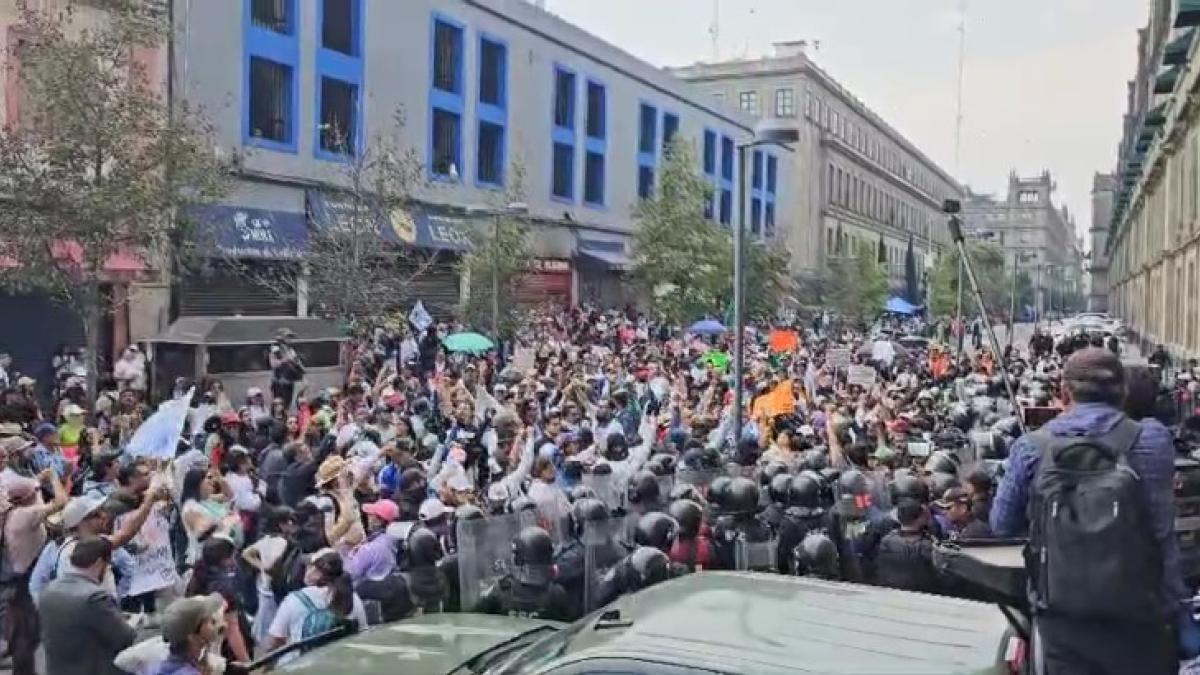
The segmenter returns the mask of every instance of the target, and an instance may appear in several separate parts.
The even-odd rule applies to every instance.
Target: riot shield
[[[712,469],[683,469],[681,468],[676,471],[675,484],[689,484],[694,486],[703,494],[707,494],[707,490],[709,486],[716,477],[722,474],[721,470]]]
[[[597,498],[608,506],[610,511],[620,508],[623,503],[623,485],[618,485],[612,474],[597,474],[587,473],[582,476],[582,483],[593,491]]]
[[[892,509],[892,505],[890,484],[886,471],[869,471],[864,473],[868,480],[871,503],[880,509],[886,511]]]
[[[777,557],[778,539],[772,539],[760,542],[750,542],[742,535],[734,543],[734,549],[735,569],[742,571],[771,572],[777,572]]]
[[[581,538],[584,548],[585,567],[584,576],[584,613],[590,612],[599,607],[604,598],[605,593],[602,587],[604,579],[611,569],[623,559],[627,551],[622,540],[627,521],[619,518],[602,521],[590,521],[585,525]]]
[[[665,476],[659,476],[657,480],[659,487],[659,501],[665,503],[669,501],[668,497],[675,484],[675,477],[671,475],[667,475]]]
[[[505,514],[457,522],[458,552],[458,566],[460,589],[460,605],[465,612],[474,611],[483,595],[498,581],[508,573],[512,559],[512,542],[520,531],[525,514]]]

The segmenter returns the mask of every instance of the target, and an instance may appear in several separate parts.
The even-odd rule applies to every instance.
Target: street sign
[[[838,348],[840,349],[831,349],[827,351],[827,363],[835,368],[846,368],[850,366],[852,359],[850,349]]]
[[[847,380],[848,384],[855,385],[865,388],[871,387],[875,382],[877,373],[874,368],[870,366],[852,365],[848,367]]]

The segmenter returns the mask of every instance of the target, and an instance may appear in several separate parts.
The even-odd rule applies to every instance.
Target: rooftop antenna
[[[959,36],[959,48],[957,78],[957,104],[954,147],[954,172],[956,176],[960,173],[961,144],[963,123],[964,119],[963,108],[964,73],[965,62],[966,32],[967,0],[959,0],[959,24],[958,28]]]

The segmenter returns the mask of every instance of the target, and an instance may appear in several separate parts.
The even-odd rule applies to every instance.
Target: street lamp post
[[[491,296],[491,334],[494,341],[498,344],[500,339],[499,318],[499,263],[500,251],[498,246],[501,232],[502,220],[507,217],[512,218],[524,217],[528,215],[529,209],[528,205],[522,202],[511,202],[501,209],[481,211],[485,213],[490,212],[492,216],[492,235],[490,248]]]
[[[781,120],[763,119],[756,126],[752,141],[738,145],[738,217],[733,239],[734,269],[733,289],[734,339],[734,399],[733,403],[734,421],[734,445],[741,442],[743,427],[744,367],[744,334],[745,330],[743,269],[744,265],[746,218],[746,191],[747,186],[746,169],[746,155],[752,148],[772,145],[785,147],[799,140],[799,128],[783,126]]]

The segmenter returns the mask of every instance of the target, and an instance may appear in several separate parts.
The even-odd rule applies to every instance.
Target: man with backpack
[[[1174,450],[1169,436],[1147,432],[1119,410],[1126,393],[1126,376],[1120,360],[1109,350],[1088,347],[1073,354],[1063,369],[1063,389],[1068,409],[1040,430],[1019,439],[1012,448],[989,518],[992,530],[1001,537],[1029,534],[1026,555],[1036,629],[1035,656],[1041,656],[1049,675],[1064,673],[1162,674],[1178,672],[1174,623],[1185,616],[1180,600],[1184,598],[1174,524],[1173,483]]]

